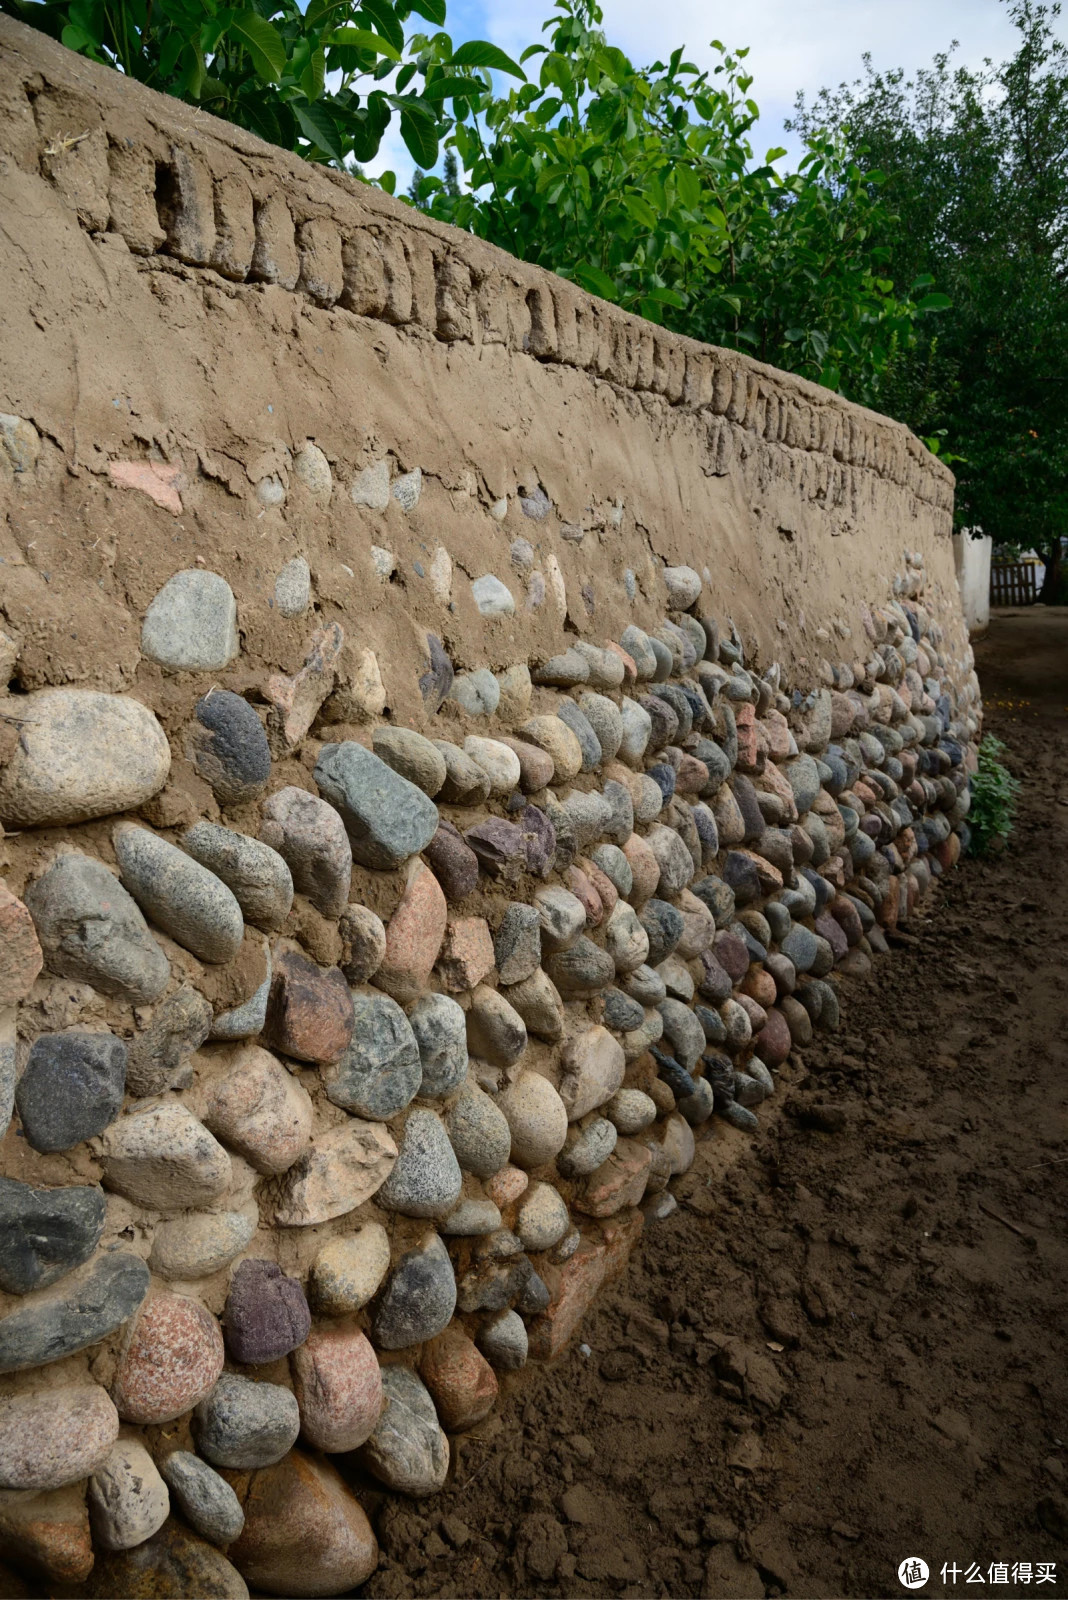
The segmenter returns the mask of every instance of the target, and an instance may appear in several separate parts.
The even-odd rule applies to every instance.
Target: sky
[[[797,147],[781,126],[800,88],[810,98],[820,89],[860,75],[863,53],[870,50],[875,67],[916,69],[957,39],[960,45],[957,60],[978,66],[986,56],[1001,59],[1012,51],[1016,35],[1002,0],[746,0],[744,4],[696,0],[601,0],[607,36],[638,64],[665,57],[680,44],[686,44],[688,58],[700,66],[713,64],[708,41],[715,36],[730,48],[748,45],[754,82],[750,92],[762,111],[753,146],[760,157],[772,146]],[[470,38],[489,39],[517,58],[525,47],[541,38],[541,24],[552,12],[552,0],[448,0],[447,30],[455,43]],[[377,161],[366,168],[370,176],[390,167],[398,173],[398,189],[409,183],[413,163],[392,128]],[[1061,19],[1061,32],[1068,34],[1065,17]]]

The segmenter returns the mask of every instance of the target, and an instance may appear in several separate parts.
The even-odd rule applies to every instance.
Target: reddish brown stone
[[[631,1252],[640,1239],[644,1225],[644,1218],[640,1210],[632,1209],[620,1212],[601,1224],[601,1235],[605,1250],[605,1283],[617,1277],[624,1271]]]
[[[798,816],[797,808],[792,789],[786,779],[773,762],[767,762],[759,778],[759,789],[775,794],[782,804],[782,815],[784,823],[796,821]]]
[[[43,965],[43,955],[29,909],[0,881],[0,1008],[16,1004],[28,994]]]
[[[651,1153],[647,1147],[632,1140],[620,1139],[609,1159],[587,1179],[581,1196],[573,1202],[577,1210],[594,1217],[608,1217],[627,1206],[637,1206],[644,1194],[651,1162]]]
[[[329,1454],[358,1449],[374,1431],[383,1407],[383,1390],[380,1368],[372,1346],[360,1328],[350,1321],[317,1327],[290,1357],[296,1398],[300,1409],[302,1434],[309,1444]]]
[[[765,1009],[774,1004],[777,992],[775,980],[771,973],[758,966],[753,966],[748,971],[741,985],[742,993],[754,1000],[757,1004]]]
[[[783,1011],[773,1006],[768,1009],[764,1026],[755,1036],[754,1043],[756,1053],[767,1066],[776,1067],[782,1064],[788,1057],[792,1044],[791,1031]]]
[[[475,989],[494,968],[495,958],[492,936],[484,918],[475,917],[448,921],[443,947],[436,966],[446,990],[457,992]]]
[[[599,926],[604,917],[604,907],[600,897],[586,873],[574,864],[567,871],[567,888],[580,901],[586,913],[587,925]]]
[[[378,1557],[377,1543],[365,1513],[333,1465],[294,1449],[275,1465],[248,1473],[224,1472],[243,1505],[245,1524],[239,1539],[226,1550],[229,1559],[252,1588],[268,1594],[293,1597],[344,1594],[362,1584],[376,1568]]]
[[[424,1347],[420,1364],[420,1373],[435,1402],[442,1426],[451,1432],[470,1428],[483,1419],[492,1409],[498,1395],[498,1383],[492,1368],[463,1330],[454,1322],[436,1339]]]
[[[695,756],[684,751],[676,771],[676,793],[701,794],[708,782],[709,775],[707,765]]]
[[[737,706],[735,712],[738,748],[737,769],[744,773],[754,773],[761,769],[763,761],[754,705],[750,702]]]
[[[559,1354],[574,1334],[601,1287],[607,1268],[605,1245],[583,1240],[573,1255],[558,1268],[545,1267],[542,1274],[550,1293],[550,1303],[545,1312],[531,1323],[528,1329],[529,1354],[536,1359],[547,1360]]]
[[[527,1188],[529,1181],[527,1173],[512,1165],[507,1165],[494,1174],[485,1184],[486,1195],[502,1211],[516,1200]]]
[[[211,1391],[223,1370],[225,1355],[222,1335],[216,1320],[203,1305],[185,1296],[163,1293],[149,1300],[128,1337],[112,1386],[112,1398],[123,1421],[150,1426],[173,1420],[194,1407]]]
[[[607,640],[604,647],[607,651],[617,656],[624,662],[624,674],[623,687],[625,690],[637,682],[637,667],[634,658],[615,641]]]
[[[375,984],[401,1003],[412,1001],[426,988],[446,931],[447,907],[445,896],[433,872],[421,861],[416,860],[411,865],[404,894],[386,929],[386,953],[375,975]]]
[[[580,857],[576,864],[586,876],[599,898],[605,915],[609,915],[618,902],[619,896],[616,887],[602,870],[588,858]]]
[[[639,904],[655,895],[659,881],[660,867],[656,857],[646,839],[632,832],[622,847],[632,871],[634,887],[632,897],[633,904]]]
[[[551,756],[545,751],[530,743],[501,734],[499,741],[515,753],[520,762],[520,786],[524,793],[537,793],[552,783],[554,776],[554,764]]]
[[[273,980],[265,1035],[270,1043],[283,1054],[303,1061],[326,1063],[337,1060],[350,1042],[354,1026],[354,1016],[351,996],[344,976],[337,967],[322,969],[297,951],[285,950],[275,955]]]
[[[28,1566],[52,1585],[80,1585],[89,1575],[95,1563],[83,1482],[36,1494],[19,1493],[4,1495],[0,1510],[0,1546],[4,1557]]]
[[[761,720],[767,748],[768,755],[773,762],[783,762],[790,758],[792,738],[787,720],[782,713],[774,709],[769,709]]]

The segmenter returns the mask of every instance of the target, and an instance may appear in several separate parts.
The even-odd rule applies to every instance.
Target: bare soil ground
[[[900,1596],[899,1563],[917,1555],[932,1569],[925,1593],[1068,1594],[1066,1313],[1068,1161],[1068,614],[1038,611],[996,619],[978,651],[989,720],[1024,784],[1013,847],[999,860],[963,863],[868,980],[845,986],[842,1031],[810,1047],[784,1072],[780,1107],[737,1161],[725,1163],[722,1134],[704,1141],[672,1218],[649,1229],[625,1277],[585,1324],[585,1345],[519,1383],[499,1413],[459,1443],[451,1484],[432,1503],[383,1498],[377,1508],[384,1563],[366,1587],[368,1595]],[[1057,1563],[1056,1582],[1037,1584],[1038,1562]],[[1010,1581],[1018,1562],[1031,1563],[1031,1583]]]

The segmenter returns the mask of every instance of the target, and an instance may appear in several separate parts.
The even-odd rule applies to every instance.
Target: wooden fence
[[[1036,603],[1040,590],[1039,576],[1042,571],[1042,564],[1034,559],[1025,559],[1020,561],[1008,563],[992,563],[991,570],[990,602],[993,607],[1026,606]]]

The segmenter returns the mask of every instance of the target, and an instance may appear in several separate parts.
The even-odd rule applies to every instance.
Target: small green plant
[[[980,744],[977,771],[971,778],[971,805],[967,821],[971,831],[970,854],[981,857],[1003,848],[1013,827],[1019,782],[1010,773],[999,758],[1006,752],[1004,744],[993,735],[986,735]]]

